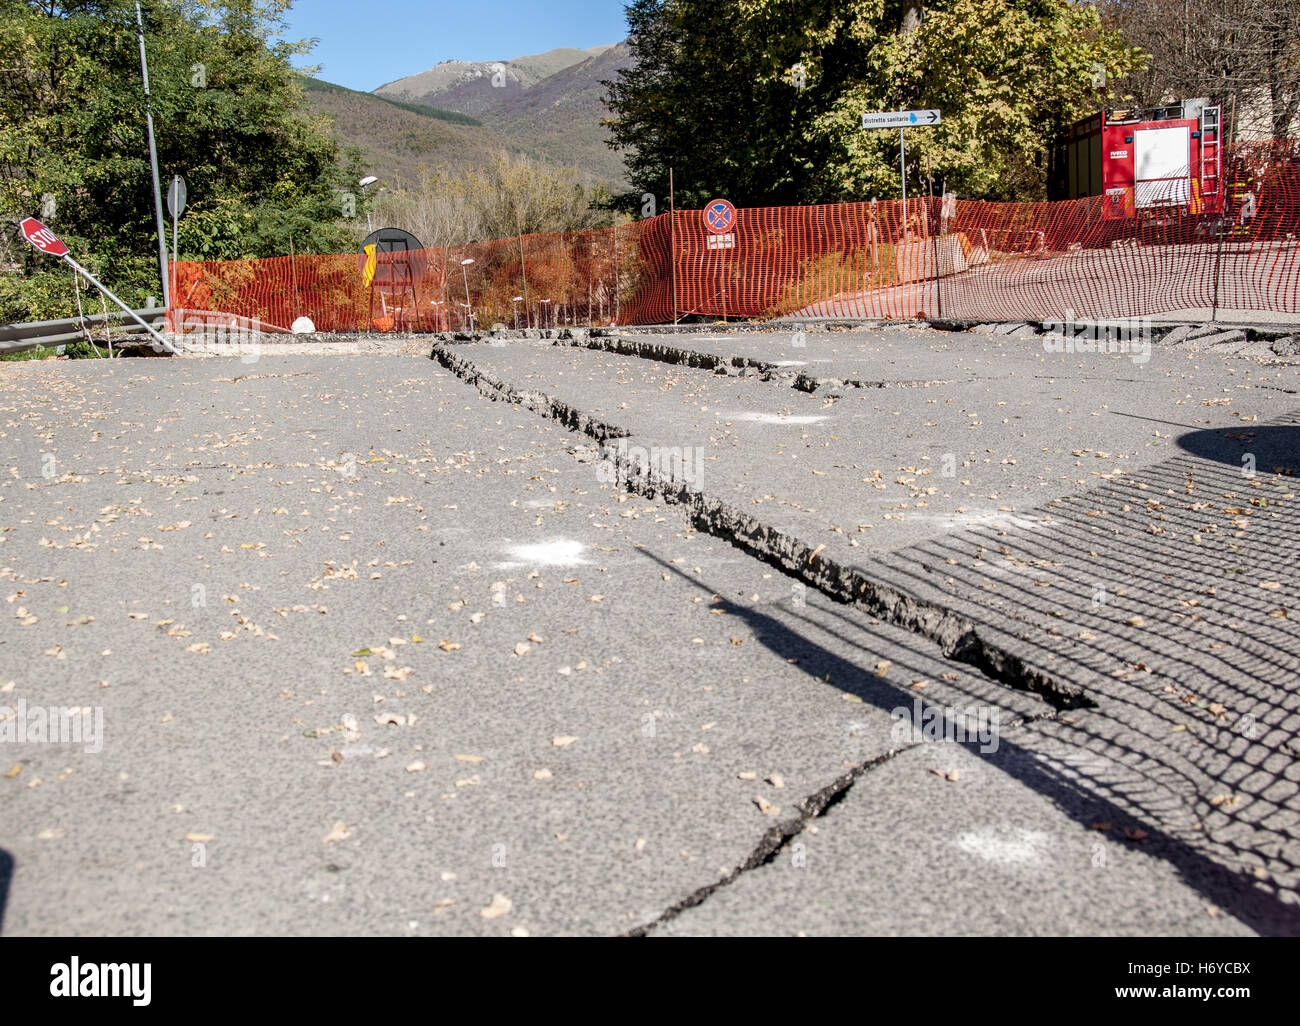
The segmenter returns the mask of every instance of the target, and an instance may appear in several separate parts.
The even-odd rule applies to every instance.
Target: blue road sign
[[[708,204],[704,210],[705,223],[708,230],[715,235],[729,233],[735,225],[737,218],[736,207],[725,199],[716,199]]]

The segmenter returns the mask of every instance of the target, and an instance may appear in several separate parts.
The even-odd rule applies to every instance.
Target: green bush
[[[27,275],[19,272],[0,274],[0,322],[5,324],[65,318],[75,316],[76,310],[73,288],[73,273],[69,267],[52,267]]]

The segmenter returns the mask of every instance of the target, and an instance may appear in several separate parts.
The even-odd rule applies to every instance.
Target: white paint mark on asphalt
[[[546,542],[509,546],[506,551],[513,561],[499,564],[501,568],[524,565],[570,566],[589,565],[581,554],[585,546],[579,541],[564,539],[552,539]]]
[[[1002,830],[989,828],[979,831],[963,833],[957,838],[957,844],[963,851],[994,864],[1009,866],[1025,866],[1040,863],[1051,843],[1050,835],[1044,832],[1020,829]]]
[[[779,367],[786,367],[803,366],[807,365],[807,361],[793,360],[782,360],[780,361],[774,361],[771,365]]]
[[[814,424],[829,419],[824,416],[790,416],[758,412],[747,411],[729,414],[717,414],[720,418],[733,421],[746,421],[758,423],[792,425]]]

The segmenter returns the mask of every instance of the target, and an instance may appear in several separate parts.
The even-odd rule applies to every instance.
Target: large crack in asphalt
[[[856,784],[867,774],[897,757],[926,743],[918,741],[891,749],[873,758],[854,765],[828,784],[795,803],[796,814],[781,821],[766,830],[747,857],[722,877],[697,889],[666,908],[653,919],[642,923],[622,935],[626,937],[644,937],[689,909],[698,906],[720,890],[732,884],[744,874],[773,863],[808,826],[812,821],[824,817],[836,806],[845,800]],[[1056,717],[1056,711],[1050,711],[1038,715],[1018,717],[1006,726],[1004,733],[1017,727]]]
[[[694,526],[807,583],[834,600],[862,610],[879,619],[912,632],[936,644],[944,657],[971,667],[1014,690],[1036,694],[1056,710],[1095,706],[1081,687],[1055,678],[989,637],[975,622],[951,609],[867,576],[860,570],[823,557],[821,550],[740,510],[717,497],[690,490],[688,483],[665,479],[657,468],[647,468],[634,458],[606,447],[602,456],[612,464],[616,477],[628,490],[645,497],[685,506]],[[469,360],[437,344],[431,354],[440,364],[490,399],[516,404],[598,441],[629,436],[632,432],[589,415],[540,391],[519,389],[492,376]]]
[[[1017,690],[1038,694],[1052,708],[1039,715],[1018,718],[1015,725],[1053,718],[1059,710],[1095,706],[1081,689],[1048,676],[982,635],[974,623],[950,610],[870,579],[858,571],[821,558],[819,551],[717,499],[690,490],[683,484],[663,479],[657,471],[606,445],[601,457],[614,464],[615,479],[638,495],[686,506],[693,525],[770,565],[807,582],[832,599],[859,609],[935,642],[945,657],[976,668],[986,676]],[[924,742],[913,742],[852,766],[832,781],[794,804],[795,813],[765,830],[747,857],[723,876],[676,901],[653,918],[625,932],[624,937],[644,937],[752,871],[772,863],[808,825],[841,802],[864,775]],[[630,436],[632,432],[598,419],[540,391],[517,389],[442,346],[434,345],[431,356],[447,369],[490,399],[517,404],[541,416],[553,419],[597,441]]]
[[[675,346],[638,339],[634,340],[616,336],[592,335],[585,338],[556,339],[555,344],[587,349],[705,370],[724,371],[727,367],[752,368],[763,373],[778,374],[783,369],[766,361],[736,356],[723,356]]]
[[[629,492],[684,506],[693,525],[758,559],[810,584],[833,600],[848,605],[934,642],[946,658],[972,666],[989,678],[1012,689],[1037,694],[1049,707],[1040,714],[1021,718],[1018,723],[1055,719],[1061,710],[1098,705],[1083,689],[1053,677],[1051,667],[1030,665],[1026,660],[1036,660],[1031,647],[1023,659],[1005,645],[1013,637],[1003,628],[963,616],[938,597],[927,600],[873,578],[870,568],[853,568],[822,558],[821,551],[707,494],[697,493],[609,445],[574,446],[575,459],[605,459],[615,466],[615,480]],[[916,746],[908,743],[846,769],[827,784],[793,804],[787,816],[766,829],[742,860],[715,880],[692,891],[623,934],[630,937],[646,937],[750,873],[774,862],[809,825],[846,799],[860,778]],[[587,415],[538,390],[522,390],[481,369],[469,359],[437,345],[431,355],[446,368],[490,399],[522,405],[544,417],[579,425],[574,429],[599,443],[610,438],[631,437],[636,433]]]
[[[824,815],[834,806],[843,800],[862,776],[907,751],[925,742],[915,742],[888,751],[854,766],[819,790],[795,803],[796,814],[768,828],[745,860],[714,882],[704,885],[663,910],[658,916],[627,931],[624,937],[644,937],[690,908],[700,905],[716,892],[735,882],[741,875],[773,862],[793,839],[804,831],[809,822]]]
[[[821,379],[787,366],[745,356],[714,354],[668,344],[601,334],[578,336],[561,334],[551,344],[632,357],[723,374],[736,370],[743,373],[748,371],[765,381],[776,381],[800,391],[812,393],[827,385],[842,388],[879,389],[924,387],[953,383],[953,379]]]

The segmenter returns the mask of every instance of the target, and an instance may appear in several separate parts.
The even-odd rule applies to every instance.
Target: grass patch
[[[36,348],[17,352],[0,354],[0,361],[7,362],[17,362],[47,359],[55,355],[54,349],[48,349],[42,346],[37,346]]]

